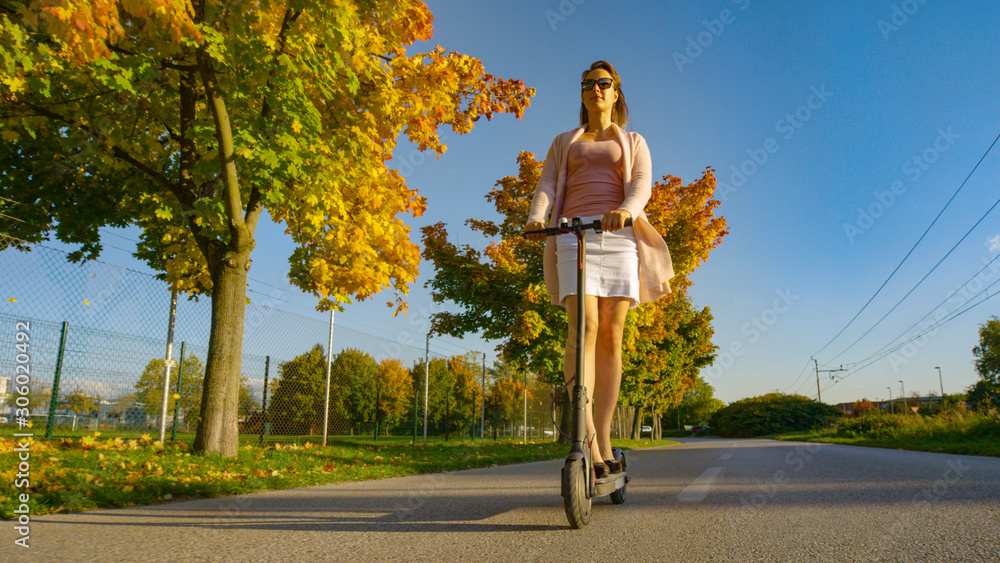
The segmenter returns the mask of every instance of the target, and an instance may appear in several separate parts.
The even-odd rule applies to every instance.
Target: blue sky
[[[999,4],[989,1],[893,0],[777,2],[723,0],[695,2],[568,0],[511,0],[503,2],[429,1],[436,33],[425,49],[437,45],[479,58],[491,74],[523,80],[538,91],[522,121],[502,115],[461,137],[447,133],[448,152],[439,161],[401,142],[394,161],[429,203],[425,216],[411,221],[417,243],[420,226],[444,221],[456,242],[484,246],[463,224],[469,217],[492,218],[496,214],[484,197],[499,178],[516,173],[515,158],[521,149],[544,155],[554,135],[577,126],[580,72],[596,59],[607,59],[617,66],[632,116],[631,128],[644,136],[650,146],[655,177],[671,174],[693,181],[707,165],[717,170],[721,208],[732,232],[693,278],[693,302],[712,308],[719,362],[704,374],[725,402],[777,390],[816,396],[813,354],[825,370],[866,360],[927,314],[950,315],[977,301],[969,298],[1000,278],[1000,259],[973,279],[973,275],[998,254],[998,212],[991,213],[895,311],[849,349],[958,242],[996,201],[1000,148],[991,151],[918,246],[857,320],[848,324],[920,238],[1000,132],[997,105],[1000,94]],[[946,392],[959,392],[976,380],[971,349],[977,344],[977,326],[997,312],[999,300],[990,299],[898,352],[858,371],[856,365],[834,384],[828,373],[821,374],[822,400],[832,403],[899,395],[901,379],[908,393],[939,390],[937,366],[941,367]],[[336,318],[342,326],[422,347],[427,314],[434,309],[424,283],[433,273],[426,262],[409,295],[410,317],[393,318],[383,298],[351,306]],[[265,283],[284,287],[291,242],[272,223],[260,226],[251,285]],[[493,348],[472,335],[432,340],[432,349],[444,354]],[[283,297],[294,312],[304,313],[315,301],[290,292]],[[105,260],[129,265],[126,253],[109,248]],[[127,242],[110,237],[107,242],[128,248]],[[846,325],[843,335],[823,348]]]

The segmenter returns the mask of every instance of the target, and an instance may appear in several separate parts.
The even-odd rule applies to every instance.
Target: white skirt
[[[629,308],[636,308],[639,303],[639,280],[637,246],[631,226],[615,232],[603,232],[599,234],[591,230],[586,231],[586,267],[585,294],[600,297],[628,297],[632,302]],[[577,238],[571,234],[562,234],[556,237],[557,268],[559,281],[560,302],[564,304],[567,296],[577,294]],[[602,216],[583,217],[584,222],[590,222]]]

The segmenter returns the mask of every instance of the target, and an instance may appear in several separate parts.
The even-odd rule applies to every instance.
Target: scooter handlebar
[[[577,218],[572,221],[563,218],[559,227],[551,227],[539,230],[525,231],[524,235],[535,234],[545,234],[551,236],[574,231],[575,229],[584,230],[593,230],[598,233],[602,232],[601,220],[597,219],[591,222],[585,223],[581,222],[577,223]],[[624,221],[624,227],[629,227],[633,225],[633,219],[630,217]]]

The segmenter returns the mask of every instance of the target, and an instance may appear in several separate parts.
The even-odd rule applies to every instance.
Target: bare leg
[[[598,447],[603,459],[614,460],[610,438],[612,420],[617,403],[622,375],[622,342],[624,325],[631,301],[623,297],[608,297],[598,299],[598,323],[596,339],[595,374],[595,393],[594,416]]]
[[[585,411],[588,437],[593,437],[596,432],[594,420],[595,368],[596,344],[599,324],[598,313],[598,300],[597,296],[585,295],[586,318],[584,340],[585,361],[583,383],[586,388],[588,400]],[[567,311],[569,328],[564,357],[564,375],[565,381],[569,381],[575,375],[576,353],[576,330],[577,308],[576,295],[571,295],[566,297],[564,301]],[[595,462],[602,461],[599,450],[593,452]]]

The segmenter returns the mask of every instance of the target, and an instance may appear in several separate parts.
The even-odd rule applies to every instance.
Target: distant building
[[[9,377],[5,376],[0,378],[0,408],[6,407],[10,403],[9,399],[11,394],[11,378]]]
[[[925,397],[909,397],[905,399],[905,407],[908,407],[911,413],[916,413],[920,407],[928,405],[933,405],[942,399],[938,396],[927,396]],[[904,398],[894,398],[891,402],[887,400],[883,401],[872,401],[872,406],[883,412],[889,412],[902,413],[904,410]],[[853,402],[841,403],[834,405],[846,415],[850,416],[854,414],[854,408],[858,401]]]

